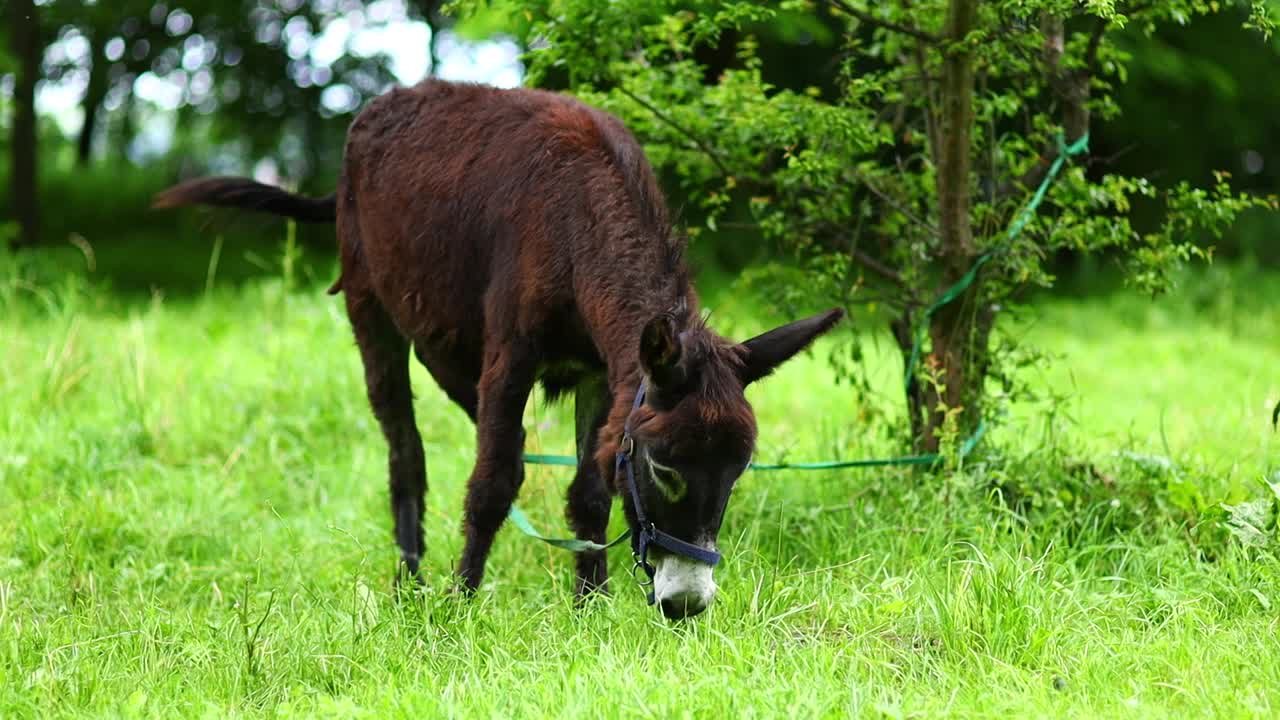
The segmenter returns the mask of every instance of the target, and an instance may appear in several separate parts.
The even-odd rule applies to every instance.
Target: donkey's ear
[[[642,368],[657,387],[670,386],[678,382],[679,365],[682,353],[682,344],[673,318],[668,315],[659,315],[648,322],[642,331],[639,356]]]
[[[764,377],[803,349],[817,337],[829,330],[843,317],[844,311],[837,308],[779,327],[742,343],[744,365],[739,374],[744,386]]]

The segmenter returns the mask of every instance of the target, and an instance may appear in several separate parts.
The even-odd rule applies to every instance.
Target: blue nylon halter
[[[672,553],[712,566],[716,566],[722,557],[718,552],[701,547],[677,538],[658,529],[655,524],[646,518],[635,478],[634,464],[631,456],[634,450],[634,440],[631,433],[631,419],[644,401],[646,392],[645,382],[641,380],[631,412],[624,423],[623,437],[615,458],[615,474],[625,470],[626,481],[633,503],[638,529],[632,538],[634,564],[632,571],[634,576],[637,569],[643,570],[649,581],[640,583],[651,587],[646,597],[649,605],[655,604],[655,595],[652,588],[657,570],[647,559],[650,545],[656,545]]]

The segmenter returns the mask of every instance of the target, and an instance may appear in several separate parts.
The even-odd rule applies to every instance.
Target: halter
[[[650,586],[646,597],[649,605],[655,604],[655,595],[652,587],[655,580],[656,568],[646,560],[650,545],[656,545],[674,554],[712,566],[717,565],[721,558],[719,553],[679,539],[658,529],[655,524],[646,518],[635,478],[634,465],[632,458],[635,445],[632,435],[631,421],[634,415],[644,402],[646,392],[645,381],[641,380],[631,412],[625,420],[622,440],[615,456],[615,474],[625,469],[626,482],[633,501],[638,528],[632,539],[634,564],[632,570],[633,577],[638,569],[643,571],[649,580],[636,579],[643,586]]]

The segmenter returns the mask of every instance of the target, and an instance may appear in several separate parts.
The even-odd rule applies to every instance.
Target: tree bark
[[[41,71],[41,56],[42,50],[37,13],[33,0],[12,0],[9,5],[10,15],[8,20],[13,52],[19,65],[14,92],[15,113],[12,127],[11,148],[11,178],[14,212],[20,226],[20,232],[14,247],[35,245],[39,239],[39,210],[37,180],[37,122],[35,108],[35,87]]]
[[[975,80],[972,54],[963,42],[976,23],[978,0],[950,0],[943,36],[943,59],[937,122],[938,134],[936,189],[938,199],[942,293],[961,279],[969,269],[975,258],[971,219],[971,154],[974,123],[973,93]],[[938,309],[929,320],[930,354],[924,358],[925,372],[937,373],[941,383],[913,383],[909,405],[922,414],[916,439],[917,447],[924,452],[938,452],[941,432],[949,410],[960,412],[957,429],[962,435],[973,431],[981,417],[981,392],[986,361],[988,332],[982,332],[978,309],[979,285],[976,281],[956,299]]]
[[[99,112],[109,87],[108,66],[103,55],[102,33],[89,29],[90,69],[89,82],[82,102],[83,124],[79,134],[77,152],[77,164],[82,167],[87,166],[92,158],[93,144]]]

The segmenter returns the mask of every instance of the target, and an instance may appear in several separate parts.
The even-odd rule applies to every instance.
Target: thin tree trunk
[[[1079,68],[1063,68],[1061,62],[1067,42],[1065,18],[1045,12],[1041,18],[1040,28],[1044,41],[1042,56],[1045,73],[1061,108],[1065,141],[1069,146],[1090,130],[1091,116],[1088,104],[1091,96],[1091,80],[1096,69],[1098,48],[1106,29],[1106,23],[1100,18],[1091,35],[1084,66]],[[1006,197],[1015,193],[1025,192],[1042,182],[1058,154],[1057,145],[1051,144],[1043,150],[1041,161],[1032,167],[1019,178],[1007,181],[999,188],[999,196]]]
[[[135,113],[135,96],[132,86],[136,78],[133,74],[127,74],[126,81],[129,85],[120,107],[117,113],[120,119],[119,126],[114,144],[120,160],[129,161],[129,150],[136,134]]]
[[[443,0],[418,0],[417,4],[425,22],[429,28],[430,36],[428,47],[430,66],[428,73],[429,77],[439,77],[439,60],[438,47],[439,33],[443,30],[447,19],[441,14],[440,10],[443,4]]]
[[[924,396],[920,389],[919,381],[909,364],[911,359],[914,340],[914,317],[910,311],[906,311],[890,322],[890,329],[904,359],[903,371],[907,374],[906,397],[911,436],[917,447],[922,449],[925,432],[923,406]]]
[[[1090,49],[1087,53],[1085,68],[1062,68],[1061,61],[1067,41],[1064,18],[1046,12],[1041,18],[1041,30],[1046,42],[1042,52],[1050,83],[1061,103],[1066,141],[1072,143],[1088,132],[1090,121],[1089,101],[1092,64],[1096,55],[1096,43],[1100,41],[1106,23],[1100,24],[1091,38]]]
[[[40,74],[41,44],[37,13],[33,0],[11,0],[9,23],[13,51],[19,66],[14,92],[15,113],[12,127],[11,150],[11,177],[14,211],[21,231],[14,247],[35,245],[39,239],[39,209],[37,183],[37,122],[35,110],[35,87]]]
[[[973,100],[974,82],[973,58],[963,41],[975,25],[978,0],[950,0],[943,38],[943,59],[938,112],[937,188],[943,290],[961,280],[975,259],[971,220],[971,155],[974,120]],[[917,383],[915,404],[923,409],[922,432],[916,437],[919,448],[929,453],[938,451],[941,431],[948,411],[959,411],[957,430],[964,434],[975,428],[981,415],[980,399],[987,352],[986,337],[989,332],[979,332],[981,324],[975,303],[980,292],[976,283],[954,301],[938,309],[928,321],[932,353],[924,360],[927,372],[937,373],[941,383]]]
[[[434,23],[428,22],[430,33],[428,48],[429,53],[430,65],[428,72],[428,77],[438,77],[440,69],[439,64],[440,60],[438,48],[439,36],[440,28]]]
[[[82,102],[83,124],[78,138],[77,161],[80,166],[87,166],[92,158],[93,143],[99,112],[109,87],[108,78],[108,66],[103,55],[102,33],[90,30],[88,39],[90,50],[90,73],[88,85]]]

